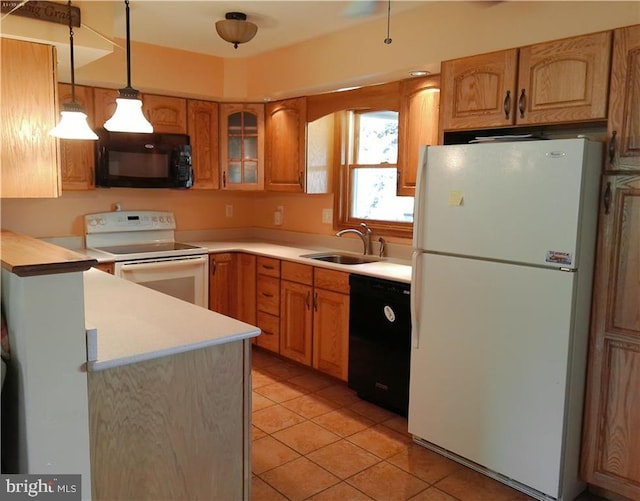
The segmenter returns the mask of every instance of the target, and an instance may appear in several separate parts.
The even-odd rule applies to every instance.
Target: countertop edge
[[[256,337],[261,333],[260,329],[256,329],[250,331],[224,337],[206,340],[201,342],[160,350],[133,355],[117,359],[87,361],[87,372],[97,372],[109,369],[116,368],[132,364],[174,355],[209,347]]]

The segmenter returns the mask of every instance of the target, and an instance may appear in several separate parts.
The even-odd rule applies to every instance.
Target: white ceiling
[[[299,0],[277,1],[262,0],[246,1],[229,1],[207,0],[196,1],[130,0],[130,31],[132,40],[190,51],[214,55],[225,58],[246,57],[294,44],[375,19],[387,17],[388,1],[356,0],[347,1],[335,0]],[[224,18],[226,12],[242,12],[259,27],[253,40],[234,49],[232,45],[220,39],[215,30],[215,22]],[[414,0],[391,0],[391,23],[393,35],[393,14],[422,6],[429,2]],[[116,11],[114,30],[116,36],[125,38],[125,7],[122,1],[122,8]],[[381,33],[382,40],[387,33]]]

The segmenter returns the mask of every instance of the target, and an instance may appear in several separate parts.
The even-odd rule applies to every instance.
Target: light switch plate
[[[322,210],[322,223],[329,224],[333,223],[333,212],[331,208],[326,208]]]

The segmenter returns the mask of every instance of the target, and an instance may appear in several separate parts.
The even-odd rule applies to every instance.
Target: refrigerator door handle
[[[419,349],[419,309],[421,302],[421,271],[422,251],[418,250],[414,250],[412,254],[412,266],[411,289],[410,299],[411,327],[411,345],[413,349]]]

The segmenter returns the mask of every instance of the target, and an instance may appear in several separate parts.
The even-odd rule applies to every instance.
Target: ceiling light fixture
[[[225,19],[216,22],[215,26],[218,34],[223,40],[233,44],[236,50],[239,44],[248,42],[257,34],[257,26],[253,23],[247,20],[246,14],[239,12],[229,12],[225,14]]]
[[[71,101],[63,104],[60,122],[48,133],[52,136],[64,139],[97,140],[98,136],[94,132],[89,126],[87,122],[87,116],[84,112],[83,106],[76,102],[75,97],[74,53],[72,16],[71,1],[69,0],[68,5],[69,30],[70,48],[71,82]]]
[[[119,96],[116,100],[116,109],[112,117],[104,123],[104,128],[110,131],[123,132],[128,132],[149,133],[153,132],[153,127],[142,112],[142,102],[139,96],[139,91],[131,87],[130,48],[130,19],[129,0],[125,0],[126,14],[126,46],[127,78],[127,86],[119,90]]]

